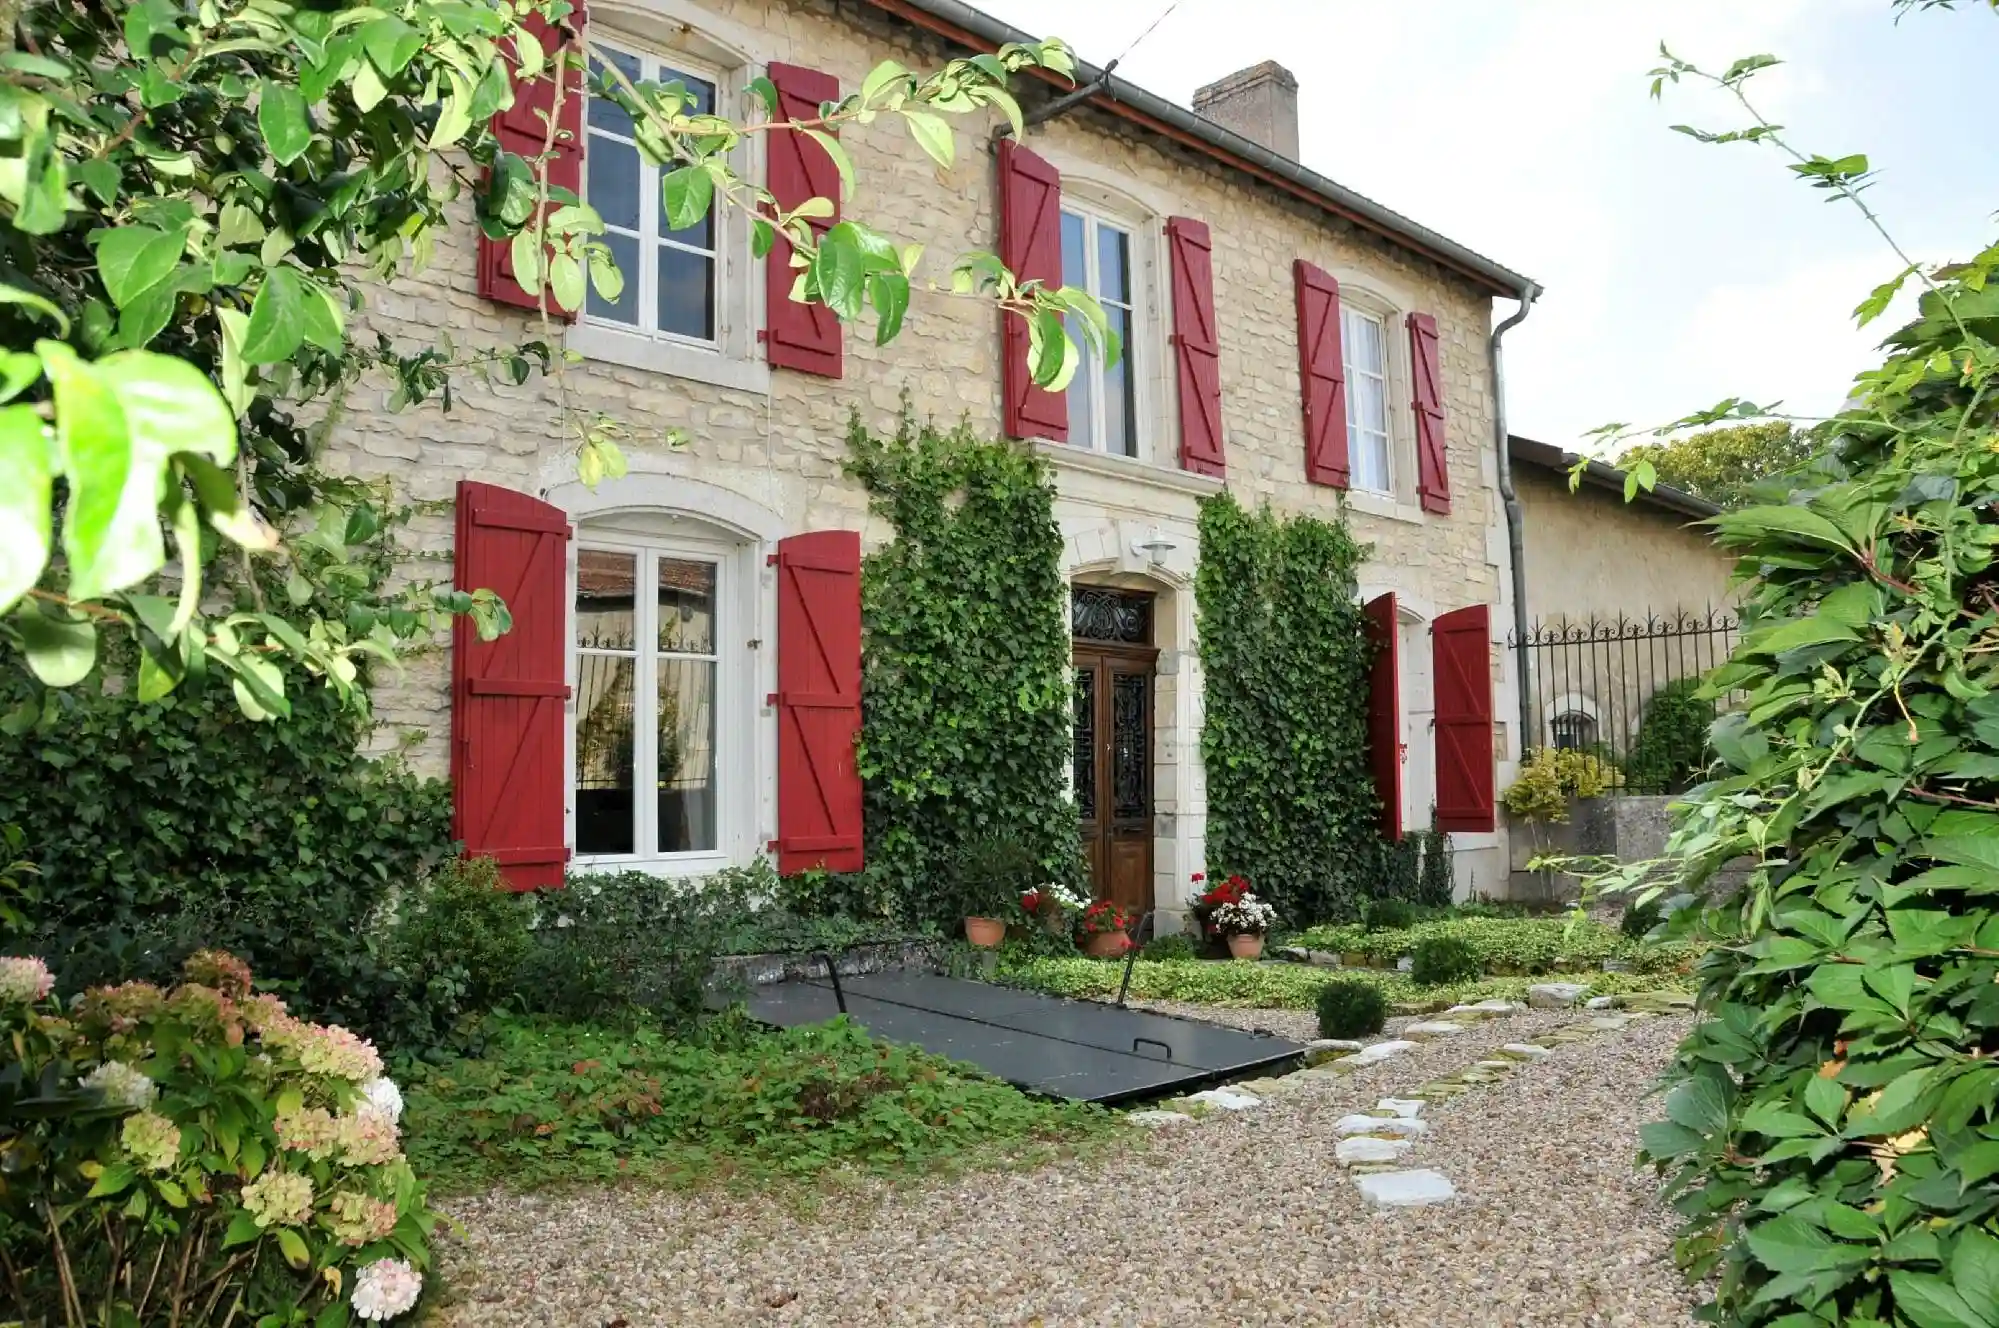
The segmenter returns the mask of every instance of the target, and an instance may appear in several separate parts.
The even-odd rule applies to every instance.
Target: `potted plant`
[[[1234,898],[1218,904],[1212,911],[1209,920],[1217,933],[1225,937],[1232,956],[1239,960],[1253,960],[1261,957],[1266,936],[1276,919],[1275,907],[1261,900],[1245,889]]]
[[[1196,898],[1188,910],[1217,957],[1226,946],[1226,940],[1222,932],[1214,925],[1213,918],[1216,910],[1225,904],[1237,901],[1250,892],[1249,880],[1239,874],[1231,874],[1219,883],[1208,885],[1205,873],[1194,873],[1191,878]]]
[[[1050,935],[1060,936],[1068,934],[1072,928],[1072,919],[1086,907],[1087,901],[1070,888],[1059,882],[1050,881],[1031,887],[1020,895],[1020,908],[1031,924],[1037,920]]]
[[[952,872],[952,892],[969,943],[978,948],[996,948],[1005,938],[1009,921],[1022,916],[1022,896],[1040,872],[1040,864],[1022,844],[1008,837],[994,836],[973,842],[959,854]]]
[[[1114,900],[1104,899],[1093,903],[1083,910],[1077,925],[1086,955],[1097,958],[1116,958],[1132,946],[1128,933],[1133,917]]]

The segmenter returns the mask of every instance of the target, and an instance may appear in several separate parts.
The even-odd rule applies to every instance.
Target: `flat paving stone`
[[[1130,1112],[1124,1118],[1130,1123],[1150,1128],[1157,1128],[1192,1122],[1194,1117],[1182,1112],[1159,1109],[1149,1109]]]
[[[1402,1030],[1403,1038],[1424,1041],[1437,1038],[1458,1036],[1467,1031],[1465,1025],[1445,1020],[1432,1020],[1419,1022],[1407,1026]]]
[[[1337,1063],[1357,1069],[1396,1057],[1416,1047],[1419,1043],[1405,1039],[1394,1039],[1368,1045],[1359,1052]]]
[[[1528,1003],[1532,1008],[1543,1009],[1564,1008],[1573,1007],[1588,989],[1584,983],[1538,983],[1528,988]]]
[[[1541,1059],[1553,1054],[1550,1048],[1529,1043],[1510,1043],[1502,1045],[1499,1049],[1501,1056],[1521,1060],[1532,1061]]]
[[[1375,1103],[1374,1113],[1378,1115],[1393,1116],[1406,1119],[1413,1119],[1419,1117],[1426,1103],[1421,1099],[1385,1097]]]
[[[1365,1200],[1378,1207],[1391,1208],[1414,1207],[1446,1202],[1456,1198],[1455,1186],[1440,1172],[1427,1169],[1381,1172],[1358,1176],[1355,1182]]]
[[[1251,1109],[1262,1105],[1262,1099],[1253,1094],[1226,1087],[1204,1090],[1187,1096],[1187,1101],[1207,1105],[1221,1110],[1234,1111]]]
[[[1342,1139],[1335,1147],[1335,1160],[1345,1166],[1394,1163],[1399,1161],[1414,1147],[1410,1140],[1360,1136]]]
[[[1368,1135],[1411,1137],[1427,1133],[1428,1125],[1421,1120],[1390,1116],[1386,1117],[1355,1114],[1341,1118],[1335,1125],[1335,1132],[1343,1136]]]

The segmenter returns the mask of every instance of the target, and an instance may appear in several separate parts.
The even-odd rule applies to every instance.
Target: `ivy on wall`
[[[863,567],[863,730],[859,751],[872,896],[907,918],[955,923],[943,887],[952,856],[963,846],[994,835],[1016,839],[1039,859],[1052,878],[1074,883],[1081,875],[1075,808],[1065,794],[1070,735],[1069,627],[1052,477],[1046,463],[1023,449],[915,422],[906,408],[894,437],[874,436],[856,418],[850,426],[848,472],[868,488],[874,512],[894,526],[895,539],[866,558]]]
[[[1248,877],[1259,895],[1274,902],[1288,927],[1356,916],[1382,861],[1376,796],[1365,750],[1370,653],[1354,573],[1367,554],[1342,525],[1302,516],[1284,519],[1266,509],[1250,513],[1225,493],[1202,503],[1196,597],[1206,712],[1202,749],[1208,787],[1207,860],[1210,875],[1238,872]]]

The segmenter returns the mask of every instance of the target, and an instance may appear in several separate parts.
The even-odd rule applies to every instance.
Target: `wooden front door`
[[[1074,695],[1073,774],[1082,845],[1089,864],[1095,897],[1114,899],[1136,915],[1153,907],[1153,702],[1156,650],[1148,642],[1083,639],[1084,617],[1077,613],[1078,638],[1073,643]],[[1150,603],[1146,600],[1142,616],[1144,637],[1150,638]],[[1123,635],[1139,635],[1130,616],[1135,607],[1129,604]],[[1088,591],[1102,597],[1115,592]]]

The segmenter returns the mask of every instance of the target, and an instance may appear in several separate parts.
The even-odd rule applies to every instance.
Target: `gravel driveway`
[[[431,1320],[442,1328],[652,1328],[656,1325],[1249,1325],[1690,1326],[1692,1296],[1669,1260],[1671,1217],[1652,1201],[1652,1181],[1631,1168],[1638,1124],[1657,1111],[1646,1092],[1687,1026],[1684,1018],[1653,1018],[1564,1047],[1504,1078],[1424,1110],[1430,1126],[1406,1165],[1440,1169],[1457,1186],[1457,1200],[1429,1208],[1371,1211],[1333,1159],[1339,1117],[1467,1067],[1496,1048],[1586,1017],[1576,1012],[1531,1012],[1496,1021],[1342,1077],[1309,1076],[1254,1109],[1165,1128],[1100,1162],[972,1176],[891,1190],[876,1185],[830,1200],[811,1218],[767,1200],[716,1193],[606,1192],[566,1196],[493,1194],[448,1205],[468,1233],[441,1250],[452,1301]]]

